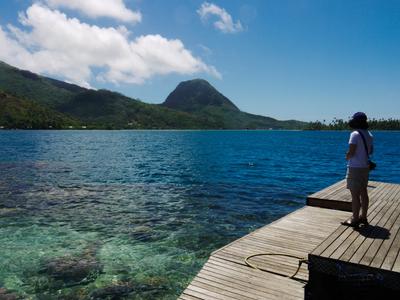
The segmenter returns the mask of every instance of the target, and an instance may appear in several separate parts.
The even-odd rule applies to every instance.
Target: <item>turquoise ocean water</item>
[[[111,299],[112,295],[120,299],[175,299],[199,270],[211,252],[233,240],[290,212],[304,206],[306,196],[344,178],[345,172],[345,154],[349,132],[245,131],[0,131],[0,292],[13,293],[27,299]],[[372,180],[400,183],[400,132],[374,132],[377,168],[371,175]]]

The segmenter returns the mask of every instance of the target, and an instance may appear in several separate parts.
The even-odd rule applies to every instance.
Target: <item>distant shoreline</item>
[[[81,129],[77,128],[71,129],[38,129],[4,128],[0,128],[0,132],[11,131],[72,131],[78,132],[83,131],[219,131],[223,132],[232,131],[241,131],[245,132],[250,131],[261,131],[272,132],[277,131],[281,132],[285,131],[296,132],[351,132],[351,129],[335,130],[320,130],[298,129],[115,129],[95,128],[91,128]],[[398,129],[393,130],[373,129],[369,129],[369,131],[378,132],[400,132]]]

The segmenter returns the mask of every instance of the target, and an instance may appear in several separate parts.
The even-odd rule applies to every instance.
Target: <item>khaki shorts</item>
[[[346,178],[347,182],[347,189],[354,190],[358,191],[364,188],[367,188],[369,177],[369,169],[367,168],[352,168],[350,166],[347,170]]]

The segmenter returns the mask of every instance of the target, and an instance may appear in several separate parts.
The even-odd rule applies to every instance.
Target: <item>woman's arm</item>
[[[355,154],[357,145],[355,144],[349,144],[349,146],[348,150],[346,154],[346,160],[348,160]]]

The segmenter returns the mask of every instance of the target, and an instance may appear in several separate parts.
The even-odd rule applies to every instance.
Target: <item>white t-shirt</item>
[[[353,131],[350,136],[349,143],[350,144],[354,144],[356,145],[356,149],[355,153],[348,161],[348,167],[357,168],[368,168],[368,158],[363,141],[363,140],[358,131]],[[360,130],[364,137],[366,141],[368,150],[370,155],[372,153],[373,137],[371,133],[367,130]]]

